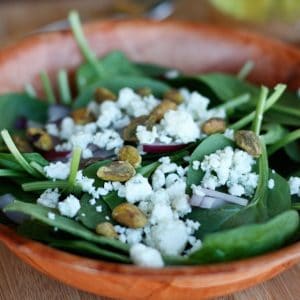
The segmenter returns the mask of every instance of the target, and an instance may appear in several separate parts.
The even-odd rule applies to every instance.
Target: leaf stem
[[[102,67],[100,63],[98,61],[95,55],[90,48],[86,39],[84,35],[78,12],[74,11],[71,11],[68,18],[74,37],[82,53],[82,54],[89,64],[90,62],[91,66],[93,66],[96,72],[99,76],[100,77],[102,77],[104,72]]]
[[[36,98],[37,96],[37,94],[33,86],[29,83],[27,83],[24,87],[24,89],[26,93],[29,97]]]
[[[271,146],[270,146],[268,150],[268,154],[271,155],[283,147],[292,142],[300,138],[300,129],[298,129],[294,131],[289,133],[284,136],[278,141]]]
[[[286,85],[282,84],[279,84],[275,86],[274,91],[269,97],[266,101],[265,107],[264,108],[264,112],[265,112],[271,108],[279,99],[285,90],[286,89]],[[231,129],[238,130],[244,127],[253,121],[255,117],[256,112],[254,111],[253,111],[235,123],[230,126]]]
[[[43,86],[45,94],[49,104],[55,104],[56,102],[55,96],[54,93],[49,77],[46,72],[41,72],[40,76]]]
[[[258,136],[260,134],[261,126],[263,119],[263,115],[267,97],[268,93],[268,89],[266,87],[262,86],[258,102],[257,103],[255,114],[255,119],[254,117],[252,129]]]
[[[24,191],[36,191],[50,189],[58,188],[60,189],[64,189],[68,188],[69,184],[67,181],[37,181],[35,182],[31,182],[22,184],[22,187]]]
[[[292,209],[299,210],[300,210],[300,203],[292,203]]]
[[[250,99],[250,94],[246,93],[247,94],[243,94],[223,104],[216,106],[215,109],[221,109],[228,110],[233,109],[248,102]]]
[[[252,60],[248,60],[243,66],[240,70],[237,75],[237,79],[238,78],[242,80],[246,78],[250,73],[253,70],[254,66],[254,62]]]
[[[14,170],[4,169],[0,169],[0,177],[23,177],[24,175],[25,174]]]
[[[31,167],[30,165],[22,155],[17,148],[12,139],[10,135],[6,129],[5,129],[1,131],[1,135],[2,137],[4,142],[11,153],[23,169],[31,175],[35,177],[40,177],[36,170]]]
[[[68,76],[66,71],[62,69],[58,72],[58,76],[57,78],[59,91],[61,102],[66,105],[70,105],[71,103],[71,95],[69,83]]]
[[[74,148],[72,155],[70,170],[70,174],[68,180],[70,188],[71,186],[72,188],[75,184],[77,174],[79,167],[81,155],[81,148],[77,147],[79,148]]]

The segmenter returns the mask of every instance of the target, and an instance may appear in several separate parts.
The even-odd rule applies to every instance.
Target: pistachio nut
[[[129,145],[126,145],[121,148],[118,153],[118,159],[121,161],[126,161],[130,163],[134,168],[136,168],[141,165],[142,158],[137,149],[137,148],[134,147]]]
[[[108,100],[113,101],[117,100],[117,96],[111,91],[108,89],[101,87],[96,89],[94,95],[95,100],[97,103],[101,103]]]
[[[86,108],[80,108],[71,112],[71,116],[76,124],[83,125],[94,121],[94,118],[90,111]]]
[[[54,147],[54,143],[53,139],[47,132],[40,128],[28,128],[26,133],[29,139],[35,147],[41,150],[45,151],[49,151],[53,149]]]
[[[249,154],[255,157],[259,157],[261,155],[262,151],[260,140],[259,138],[253,131],[249,130],[240,130],[235,132],[234,136],[237,146],[244,150]]]
[[[147,223],[147,219],[143,212],[136,206],[130,203],[122,203],[114,208],[112,212],[112,216],[114,220],[121,224],[130,228],[140,228],[144,227]]]
[[[17,135],[13,135],[12,138],[16,146],[20,152],[33,152],[33,148],[32,147],[28,141],[28,140],[22,137]]]
[[[151,120],[158,122],[163,118],[165,113],[170,110],[174,110],[177,108],[177,104],[175,102],[165,99],[167,100],[163,100],[158,106],[154,108],[150,115]]]
[[[168,90],[164,95],[164,99],[169,100],[177,104],[181,104],[182,103],[184,99],[182,95],[179,91],[175,89],[170,89],[172,90]]]
[[[134,119],[123,129],[122,136],[125,141],[132,142],[136,142],[137,140],[136,134],[136,130],[139,125],[143,125],[147,127],[147,129],[152,129],[150,128],[154,125],[155,121],[150,118],[148,117],[150,116],[142,116]]]
[[[96,230],[95,228],[97,234],[107,237],[116,238],[118,237],[118,235],[114,228],[114,227],[111,223],[107,222],[102,222],[104,223],[100,223],[96,226]]]
[[[125,161],[115,161],[105,166],[100,167],[97,172],[97,176],[101,179],[107,181],[114,181],[123,182],[127,181],[131,178],[136,174],[136,172],[134,168],[129,162]]]
[[[140,88],[136,90],[137,94],[138,94],[143,97],[149,96],[153,93],[152,92],[151,88],[147,87],[142,87],[144,88]]]
[[[224,119],[220,118],[211,118],[204,122],[201,127],[202,132],[208,135],[216,133],[220,133],[225,131],[226,127],[226,123]]]

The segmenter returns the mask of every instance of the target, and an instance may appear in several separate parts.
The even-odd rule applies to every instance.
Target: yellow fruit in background
[[[210,0],[211,3],[219,10],[225,14],[227,14],[237,19],[251,21],[264,21],[272,18],[288,20],[294,20],[298,18],[300,19],[300,0]]]

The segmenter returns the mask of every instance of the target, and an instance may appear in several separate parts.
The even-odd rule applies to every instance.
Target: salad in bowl
[[[39,76],[44,88],[44,96],[41,100],[29,81],[23,92],[0,95],[0,110],[5,114],[0,118],[1,138],[0,169],[1,183],[0,192],[1,222],[15,227],[19,234],[57,248],[89,257],[121,263],[156,268],[172,265],[197,265],[237,260],[265,253],[299,240],[300,177],[299,148],[297,141],[300,136],[299,125],[300,105],[298,93],[287,91],[286,85],[278,83],[274,88],[255,85],[246,80],[253,67],[251,60],[236,74],[208,73],[190,76],[177,70],[147,63],[136,63],[117,50],[99,58],[92,52],[83,34],[78,15],[73,12],[69,18],[73,34],[86,61],[76,69],[74,83],[63,68],[57,75],[57,92],[45,71]]]

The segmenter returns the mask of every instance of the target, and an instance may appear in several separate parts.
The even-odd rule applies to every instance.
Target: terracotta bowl
[[[172,267],[154,270],[84,258],[56,250],[41,244],[20,237],[10,229],[0,225],[0,240],[19,257],[40,271],[77,288],[100,295],[126,299],[196,299],[227,294],[245,288],[272,277],[296,263],[300,261],[300,242],[282,249],[262,256],[230,263],[191,267]],[[173,22],[156,23],[148,21],[106,21],[86,25],[85,31],[92,48],[100,56],[114,49],[124,50],[133,60],[151,62],[181,69],[189,73],[216,71],[237,72],[247,59],[252,59],[255,63],[255,68],[250,77],[251,81],[271,86],[279,82],[286,82],[291,90],[300,87],[300,51],[284,44],[247,33],[234,31],[202,25]],[[71,71],[83,60],[69,31],[30,36],[16,45],[0,51],[0,93],[21,90],[26,82],[33,82],[39,88],[38,74],[43,69],[54,75],[60,67],[64,67]]]

